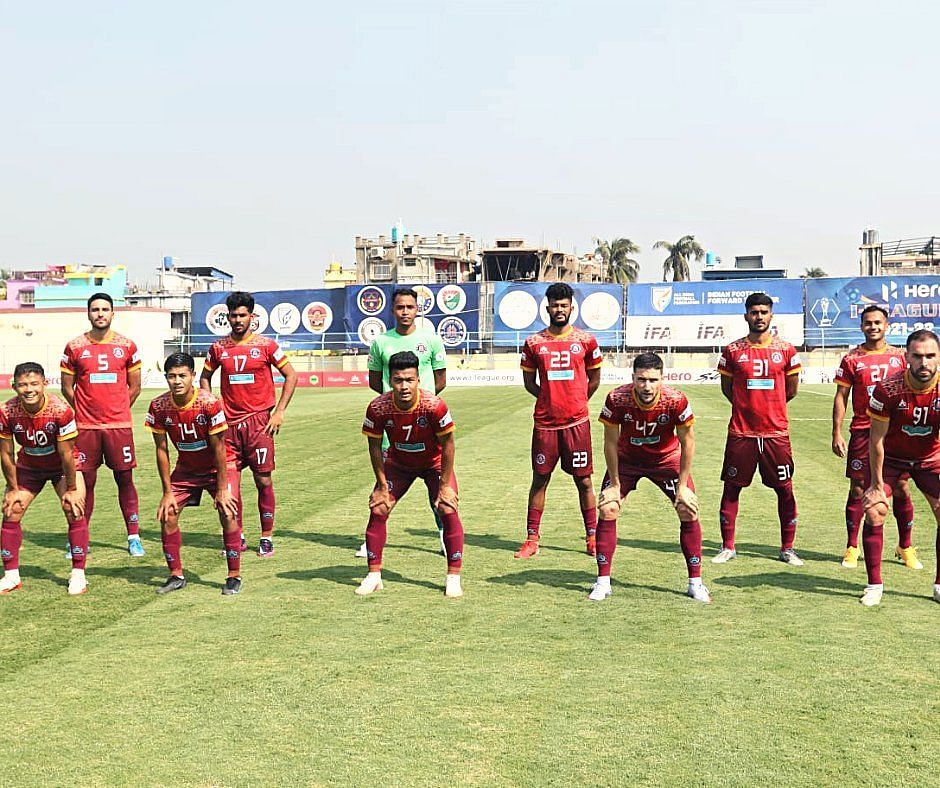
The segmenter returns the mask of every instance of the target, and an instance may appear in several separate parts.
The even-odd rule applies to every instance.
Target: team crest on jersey
[[[80,465],[84,464],[87,460],[87,455],[83,452],[79,451],[76,455],[77,460]]]
[[[657,421],[661,424],[667,424],[669,421],[669,414],[663,413],[657,417]]]
[[[422,354],[427,352],[428,348],[427,347],[424,343],[419,343],[416,347],[417,352]]]
[[[84,359],[89,358],[91,357],[91,353],[86,347],[80,355],[80,359]]]
[[[861,471],[863,467],[863,462],[859,459],[853,459],[850,464],[853,471]]]
[[[258,348],[251,348],[249,352],[250,357],[257,360],[261,357],[261,350]]]
[[[420,416],[416,419],[416,423],[418,427],[428,427],[428,421],[425,416]]]
[[[570,352],[573,354],[582,353],[582,346],[576,342],[571,344],[570,348]]]
[[[207,424],[207,416],[203,413],[199,413],[195,418],[196,423],[203,426]]]
[[[539,453],[536,457],[536,464],[540,465],[544,465],[546,461],[546,457],[543,453]]]
[[[45,427],[45,431],[50,433],[54,433],[58,430],[58,426],[56,422],[51,421],[46,423]]]
[[[736,467],[732,466],[731,465],[728,469],[727,474],[730,478],[733,478],[737,476],[738,470]]]
[[[776,351],[772,353],[771,358],[773,362],[778,364],[783,362],[783,355],[780,351]]]
[[[113,348],[113,355],[117,358],[123,358],[125,355],[125,350],[121,347],[118,346]]]

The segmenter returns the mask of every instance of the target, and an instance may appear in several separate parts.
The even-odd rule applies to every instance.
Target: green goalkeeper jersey
[[[374,339],[370,349],[367,366],[369,371],[381,371],[383,379],[383,391],[390,391],[390,383],[388,365],[389,359],[396,353],[407,351],[415,353],[419,360],[419,372],[420,388],[435,394],[434,370],[446,369],[446,356],[442,339],[432,330],[416,328],[411,334],[403,335],[392,329]]]

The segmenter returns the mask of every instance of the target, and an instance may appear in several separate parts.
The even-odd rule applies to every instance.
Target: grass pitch
[[[100,473],[86,597],[66,596],[65,524],[48,489],[27,516],[22,557],[23,590],[0,600],[3,724],[0,728],[0,784],[151,785],[560,785],[931,784],[940,760],[940,606],[931,600],[934,530],[918,494],[915,542],[923,547],[924,572],[886,563],[886,597],[880,609],[858,605],[865,569],[842,570],[844,465],[829,452],[830,388],[806,387],[791,406],[800,524],[796,545],[807,566],[794,570],[775,560],[779,537],[773,492],[754,486],[742,495],[737,559],[721,567],[707,560],[718,550],[718,475],[728,409],[716,387],[692,387],[698,446],[695,468],[705,539],[704,575],[715,601],[707,607],[683,597],[685,579],[675,516],[660,493],[646,482],[623,507],[612,600],[594,605],[585,601],[596,567],[584,553],[575,487],[559,472],[549,489],[541,555],[525,563],[511,559],[524,531],[532,400],[520,389],[457,389],[445,393],[458,425],[457,463],[466,540],[463,600],[444,600],[444,566],[423,489],[416,486],[390,519],[384,591],[362,600],[352,593],[366,568],[352,555],[363,535],[371,476],[360,424],[369,393],[361,390],[300,390],[294,400],[278,448],[276,557],[263,560],[246,553],[241,596],[220,596],[225,571],[216,516],[207,504],[182,516],[188,588],[163,599],[153,593],[166,574],[154,514],[159,496],[150,437],[137,434],[145,559],[128,558],[112,480]],[[246,473],[248,533],[253,546],[258,534],[251,480]],[[601,430],[595,421],[595,479],[602,473]],[[889,525],[885,558],[894,548]],[[595,417],[606,389],[591,404]]]

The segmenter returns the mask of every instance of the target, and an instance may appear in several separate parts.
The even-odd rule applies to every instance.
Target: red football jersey
[[[800,372],[801,366],[799,355],[793,345],[773,336],[764,344],[753,344],[746,337],[731,343],[724,348],[718,363],[718,371],[721,375],[732,378],[732,413],[728,429],[730,435],[749,437],[773,437],[787,435],[789,426],[786,397],[786,377]]]
[[[558,335],[554,335],[547,329],[527,337],[522,352],[521,366],[524,371],[537,372],[540,388],[540,394],[536,402],[534,414],[535,425],[542,428],[562,428],[572,426],[588,419],[587,370],[601,367],[602,355],[594,335],[570,326]]]
[[[691,406],[685,394],[665,385],[661,387],[658,397],[648,406],[641,404],[635,396],[633,383],[618,387],[609,393],[598,419],[608,425],[621,427],[617,453],[622,463],[633,466],[646,467],[657,467],[678,461],[681,449],[676,434],[676,427],[689,427],[694,423],[694,418]]]
[[[455,426],[447,405],[442,399],[424,390],[419,390],[418,400],[410,410],[403,411],[396,407],[391,390],[377,397],[368,405],[361,432],[372,438],[382,438],[383,431],[388,435],[389,445],[386,458],[394,464],[413,469],[439,469],[441,465],[441,446],[438,438],[455,430]]]
[[[127,378],[128,372],[141,368],[138,348],[132,340],[112,331],[100,342],[96,342],[84,334],[70,341],[66,346],[62,356],[60,368],[63,374],[75,376],[75,408],[78,426],[83,429],[115,429],[132,427]]]
[[[868,416],[872,419],[890,422],[884,443],[885,457],[907,463],[916,463],[923,467],[940,468],[940,374],[936,375],[932,384],[925,389],[915,389],[906,370],[892,376],[876,385],[868,405]]]
[[[20,467],[42,470],[54,470],[62,468],[58,451],[57,442],[76,438],[78,433],[74,411],[65,400],[47,391],[42,408],[35,414],[28,413],[19,398],[15,397],[4,403],[0,410],[0,439],[13,440],[21,446],[16,463]]]
[[[228,336],[215,342],[211,347],[206,357],[204,369],[212,372],[221,367],[221,378],[220,391],[230,423],[236,424],[258,412],[270,411],[275,405],[275,390],[271,366],[280,369],[289,362],[276,341],[260,335],[250,334],[239,342]]]
[[[177,407],[173,401],[171,393],[167,392],[152,401],[147,414],[145,424],[146,428],[154,433],[167,435],[178,451],[176,467],[193,475],[208,475],[216,471],[214,456],[208,440],[209,436],[223,432],[227,429],[226,416],[221,401],[209,392],[198,388],[189,402],[184,407]]]
[[[853,413],[850,430],[870,429],[870,422],[867,412],[870,397],[874,390],[875,385],[901,370],[905,367],[904,350],[888,345],[885,349],[878,351],[867,351],[863,345],[859,345],[844,356],[835,374],[835,384],[839,386],[850,388]]]

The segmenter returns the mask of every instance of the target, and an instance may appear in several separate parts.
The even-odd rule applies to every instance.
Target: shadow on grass
[[[647,550],[655,552],[679,552],[680,548],[677,528],[675,541],[663,541],[627,538],[618,538],[618,546]],[[779,562],[779,548],[773,545],[736,542],[735,547],[738,557],[762,558]],[[834,562],[838,563],[841,559],[841,553],[823,553],[801,549],[797,544],[796,550],[799,556],[807,561]],[[703,558],[707,563],[713,555],[718,553],[721,547],[720,541],[703,541]]]
[[[477,547],[511,553],[518,552],[523,540],[511,541],[493,534],[465,533],[465,543]],[[584,550],[562,547],[541,540],[539,545],[540,551],[552,551],[578,553],[584,553]]]
[[[364,537],[328,533],[312,532],[278,531],[275,537],[290,538],[295,538],[312,542],[329,547],[334,547],[350,551],[350,553],[355,553],[362,544]],[[384,549],[397,549],[428,553],[439,556],[439,550],[400,544],[387,544]],[[434,532],[433,537],[436,542],[438,533]]]
[[[156,589],[164,583],[169,574],[168,569],[148,566],[105,567],[97,568],[90,564],[88,574],[90,583],[96,577],[105,577],[117,580],[123,580],[133,584]],[[184,574],[188,585],[197,585],[215,588],[218,584],[202,580],[199,575],[184,568]]]
[[[355,565],[337,565],[308,570],[290,571],[279,573],[275,577],[289,580],[306,581],[321,579],[331,581],[341,585],[357,587],[361,579],[365,576],[367,569],[361,564]],[[396,582],[428,588],[435,590],[442,590],[444,586],[428,581],[415,579],[406,577],[396,572],[383,569],[382,574],[383,582]]]
[[[714,578],[709,581],[717,586],[726,586],[744,589],[750,589],[762,587],[778,587],[800,592],[857,599],[861,596],[864,586],[864,572],[860,576],[860,581],[856,582],[806,573],[797,568],[790,571],[771,572]],[[920,600],[923,596],[899,591],[890,591],[891,595],[906,597]]]
[[[533,584],[575,592],[584,595],[588,594],[596,578],[594,573],[575,570],[551,570],[529,569],[515,573],[487,578],[485,582],[513,586],[522,586]],[[616,588],[644,590],[673,595],[686,596],[683,591],[658,586],[635,584],[612,579],[612,586]]]

